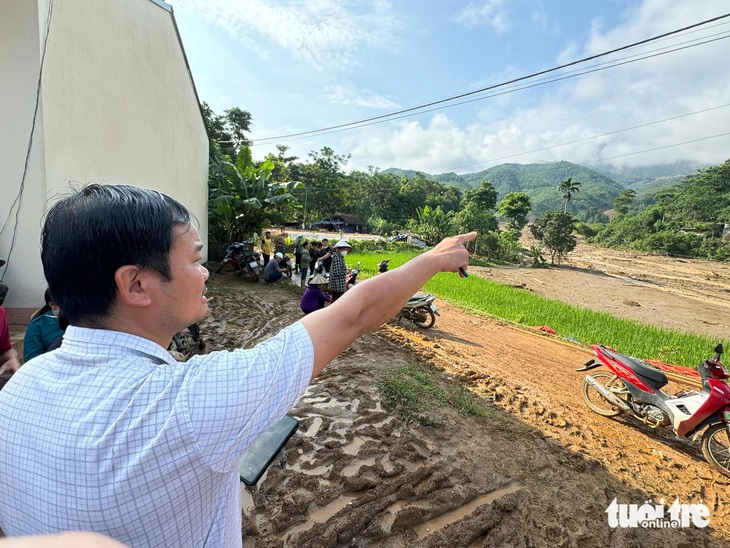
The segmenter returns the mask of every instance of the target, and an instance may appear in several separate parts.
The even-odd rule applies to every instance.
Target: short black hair
[[[108,316],[116,298],[115,272],[122,266],[133,265],[156,272],[166,281],[172,280],[169,255],[174,242],[173,229],[175,225],[190,225],[191,219],[189,211],[177,201],[157,191],[124,185],[90,184],[53,205],[46,215],[41,235],[41,256],[45,277],[56,304],[71,324],[94,326]]]

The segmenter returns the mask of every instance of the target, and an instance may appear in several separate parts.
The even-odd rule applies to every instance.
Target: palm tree
[[[571,201],[573,194],[579,192],[579,186],[582,184],[579,182],[573,182],[571,178],[566,179],[568,180],[563,181],[558,185],[557,190],[563,194],[564,204],[564,212],[567,212],[568,203]]]

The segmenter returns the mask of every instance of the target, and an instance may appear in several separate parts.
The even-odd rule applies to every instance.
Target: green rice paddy
[[[556,331],[559,337],[583,345],[601,344],[615,348],[619,352],[644,359],[655,359],[675,364],[696,367],[699,362],[712,355],[714,347],[720,341],[709,337],[658,327],[585,308],[577,307],[479,277],[459,278],[453,273],[442,273],[435,276],[424,286],[425,290],[454,305],[471,312],[495,317],[524,326],[534,327],[546,325]],[[379,252],[375,253],[351,253],[346,261],[351,268],[359,260],[363,279],[377,274],[377,264],[383,259],[390,259],[389,266],[391,270],[403,264],[416,254]]]

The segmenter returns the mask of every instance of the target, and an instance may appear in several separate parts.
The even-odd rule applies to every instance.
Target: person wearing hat
[[[301,310],[306,314],[313,312],[325,307],[325,303],[331,302],[331,298],[323,289],[327,286],[328,282],[327,278],[320,274],[316,274],[310,278],[301,300],[300,305]]]
[[[284,255],[280,252],[276,252],[274,256],[266,265],[264,269],[264,281],[268,283],[274,283],[281,279],[284,274],[287,270],[286,268],[282,268],[281,263],[284,259]]]
[[[334,302],[343,295],[346,290],[346,285],[347,269],[345,263],[344,256],[353,248],[344,240],[340,240],[333,246],[332,257],[332,262],[330,270],[329,283],[329,289],[332,296],[332,302]]]

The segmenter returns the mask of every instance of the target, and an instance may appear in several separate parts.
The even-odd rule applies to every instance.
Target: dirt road
[[[424,331],[391,324],[358,340],[326,370],[292,412],[302,421],[299,433],[287,445],[288,468],[272,467],[256,490],[243,490],[244,546],[729,546],[730,482],[705,464],[696,445],[677,441],[628,423],[591,414],[580,398],[582,375],[574,371],[589,355],[582,349],[460,311],[440,302],[442,313],[433,329]],[[202,326],[210,348],[252,345],[300,317],[295,290],[247,283],[225,274],[212,278],[209,293],[216,297],[213,314]],[[464,416],[449,406],[433,409],[420,419],[407,421],[403,414],[386,408],[376,384],[389,373],[419,361],[436,374],[442,369],[479,395],[492,413],[487,418]],[[620,503],[643,504],[646,500],[705,504],[710,510],[711,527],[666,529],[610,528],[605,511],[614,498]],[[541,271],[542,280],[549,286],[547,271]]]

